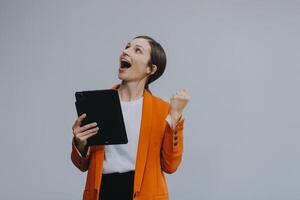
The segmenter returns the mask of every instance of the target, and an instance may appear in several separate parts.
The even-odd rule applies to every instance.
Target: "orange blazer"
[[[143,93],[143,98],[142,117],[135,169],[133,199],[136,200],[168,200],[169,198],[168,190],[166,180],[163,172],[170,174],[175,172],[180,164],[182,159],[183,149],[183,133],[184,117],[176,124],[175,130],[171,129],[167,121],[165,120],[169,113],[170,104],[158,97],[154,96],[145,89]],[[102,176],[103,162],[105,155],[104,145],[89,146],[86,157],[82,157],[75,145],[73,139],[72,146],[71,159],[74,165],[83,172],[88,170],[85,187],[83,194],[83,200],[98,200],[101,181]],[[120,84],[115,84],[111,89],[117,89]]]

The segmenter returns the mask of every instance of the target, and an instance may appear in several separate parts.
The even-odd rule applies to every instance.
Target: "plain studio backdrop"
[[[92,89],[106,89],[119,82],[118,75],[118,56],[128,41],[139,34],[146,34],[158,40],[166,50],[168,61],[165,75],[149,86],[153,93],[167,101],[177,91],[185,88],[191,99],[184,113],[186,117],[184,132],[184,153],[182,162],[177,172],[171,175],[166,175],[168,183],[171,200],[300,200],[300,93],[300,36],[300,1],[237,1],[208,0],[178,1],[76,1],[33,1],[1,0],[0,7],[0,89],[1,93],[0,174],[0,199],[71,200],[82,198],[86,175],[73,166],[70,157],[72,133],[71,128],[76,117],[74,92],[79,90]]]

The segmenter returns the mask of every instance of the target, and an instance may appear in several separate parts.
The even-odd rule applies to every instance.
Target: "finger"
[[[76,138],[80,140],[80,141],[84,141],[84,138],[88,135],[95,132],[97,133],[100,131],[96,130],[90,130],[77,134]]]
[[[81,133],[82,133],[87,130],[89,129],[97,126],[97,123],[95,122],[93,123],[91,123],[86,125],[82,127],[78,127],[73,130],[73,132],[74,136],[81,135]]]
[[[80,128],[80,132],[83,132],[89,129],[97,126],[97,123],[95,122],[91,123],[85,125],[81,127]]]
[[[80,126],[77,127],[76,126],[73,130],[73,134],[75,137],[83,131],[80,131]]]
[[[186,89],[184,89],[180,91],[180,94],[184,96],[188,95],[187,94]]]
[[[177,95],[182,95],[186,94],[185,89],[181,90],[176,92]]]
[[[88,134],[81,138],[84,140],[86,140],[94,135],[98,133],[99,132],[92,132]]]
[[[184,89],[179,92],[182,94],[187,95],[187,93],[186,89]]]
[[[187,95],[183,95],[179,98],[184,101],[190,100],[189,99],[189,97]]]
[[[73,134],[76,138],[79,133],[80,133],[78,128],[74,128],[76,129],[73,129]]]
[[[82,120],[87,116],[85,112],[84,114],[80,115],[75,121],[75,122],[72,127],[73,131],[76,127],[80,127]]]
[[[189,97],[185,91],[184,92],[185,89],[181,91],[178,96],[180,99],[184,99],[185,100],[189,98]]]
[[[96,128],[90,129],[81,133],[80,132],[80,137],[82,137],[89,134],[89,133],[94,132],[98,132],[99,128],[97,126]]]
[[[172,96],[170,99],[171,104],[176,98],[174,97],[176,96]]]
[[[172,101],[181,100],[186,100],[187,96],[186,98],[187,95],[182,91],[177,91],[179,92],[175,92],[177,93],[170,98],[171,103]]]
[[[184,94],[180,93],[179,93],[173,98],[179,100],[184,100],[185,98]]]

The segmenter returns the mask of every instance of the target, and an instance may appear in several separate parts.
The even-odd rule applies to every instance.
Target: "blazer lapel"
[[[138,147],[137,154],[135,170],[134,185],[134,192],[139,191],[140,191],[140,189],[144,173],[144,170],[147,158],[151,131],[152,117],[152,97],[150,93],[146,90],[144,90],[143,97],[142,115],[140,131]]]
[[[151,131],[152,117],[152,95],[145,89],[143,93],[143,97],[142,114],[140,132],[138,146],[136,162],[135,168],[134,187],[134,192],[140,191],[141,184],[143,179],[145,165],[146,165],[147,156],[149,145]],[[118,88],[120,84],[117,84],[113,85],[112,89],[116,89]]]

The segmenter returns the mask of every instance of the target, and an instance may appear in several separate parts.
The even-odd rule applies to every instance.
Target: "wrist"
[[[78,149],[83,157],[85,157],[86,156],[87,148],[86,146],[79,146]]]
[[[182,113],[176,112],[172,112],[170,113],[172,120],[174,120],[176,122],[180,120],[182,116]]]
[[[85,144],[84,144],[78,140],[77,141],[75,137],[74,139],[74,143],[76,147],[82,155],[85,155],[86,151],[87,148]]]

